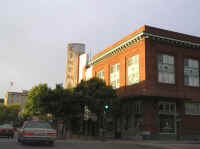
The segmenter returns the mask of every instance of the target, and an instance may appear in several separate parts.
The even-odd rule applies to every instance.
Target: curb
[[[68,140],[57,140],[57,142],[62,142],[77,143],[103,143],[118,144],[200,144],[200,141],[150,141],[144,140],[146,141],[142,140],[144,141],[138,140],[90,140],[74,139],[70,139]]]

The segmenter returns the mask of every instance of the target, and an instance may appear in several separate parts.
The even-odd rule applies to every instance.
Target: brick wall
[[[142,40],[141,41],[114,55],[108,58],[107,58],[100,62],[94,65],[93,66],[93,76],[95,76],[97,72],[101,71],[103,68],[104,72],[104,77],[107,85],[108,84],[109,86],[110,74],[110,66],[114,64],[120,63],[120,89],[118,89],[118,93],[122,96],[132,94],[134,89],[134,94],[142,94],[143,90],[140,90],[145,87],[144,83],[146,79],[145,64],[145,42],[146,41]],[[136,84],[132,86],[126,86],[126,59],[135,55],[139,54],[139,67],[140,83]]]
[[[188,87],[184,86],[184,58],[194,58],[199,60],[200,62],[200,50],[198,49],[192,49],[188,48],[178,47],[174,45],[162,43],[156,41],[152,41],[148,39],[146,39],[147,45],[146,52],[147,50],[147,69],[146,67],[147,73],[147,86],[148,94],[151,96],[161,96],[179,98],[185,98],[189,99],[198,100],[200,101],[200,88],[196,87]],[[166,84],[162,83],[158,83],[157,58],[158,54],[166,54],[173,55],[175,59],[175,84],[173,85]]]

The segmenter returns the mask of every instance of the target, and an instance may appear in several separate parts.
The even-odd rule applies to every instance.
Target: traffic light
[[[105,112],[107,112],[109,108],[109,105],[107,104],[105,104],[104,108]]]
[[[111,112],[112,110],[112,104],[105,104],[104,109],[105,112]]]

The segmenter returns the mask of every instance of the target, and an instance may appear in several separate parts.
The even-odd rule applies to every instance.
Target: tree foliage
[[[46,111],[48,106],[48,100],[49,99],[51,94],[51,89],[46,85],[48,84],[40,84],[37,86],[35,86],[29,91],[27,100],[25,104],[25,115],[44,114],[43,113],[47,112]],[[47,105],[43,104],[44,102],[41,101],[46,101],[46,103]]]
[[[7,105],[0,105],[0,123],[15,123],[16,119],[17,121],[18,114],[20,110],[20,105],[16,104],[11,104]]]
[[[104,112],[104,105],[107,104],[111,105],[115,102],[119,100],[115,91],[111,86],[107,86],[103,79],[96,78],[92,78],[91,80],[85,81],[82,80],[77,86],[74,90],[74,93],[78,99],[83,103],[81,104],[87,105],[90,110],[95,113],[97,113],[99,114]]]
[[[69,116],[73,114],[76,114],[78,110],[75,100],[74,101],[72,90],[66,89],[65,90],[61,84],[57,84],[55,88],[53,89],[50,88],[46,85],[48,84],[40,84],[37,86],[33,87],[30,91],[28,95],[28,99],[26,103],[25,104],[25,114],[33,115],[38,114],[42,115],[46,114],[50,114],[52,115],[54,120],[62,119],[62,120]]]

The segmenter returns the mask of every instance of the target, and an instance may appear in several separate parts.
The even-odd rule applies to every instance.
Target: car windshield
[[[3,124],[5,125],[0,125],[0,128],[12,128],[12,126],[8,124]]]
[[[5,126],[4,125],[0,125],[0,128],[5,128]]]
[[[11,128],[13,127],[9,124],[4,124],[4,126],[3,124],[4,128]]]
[[[46,122],[36,121],[30,121],[32,122],[27,122],[24,127],[25,128],[51,128],[50,124]]]

